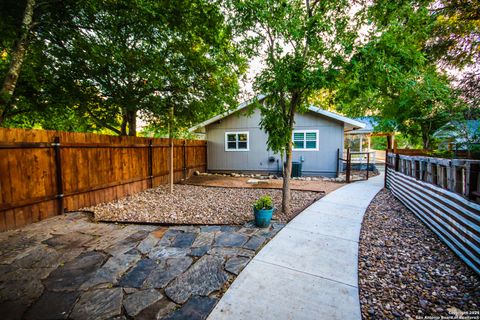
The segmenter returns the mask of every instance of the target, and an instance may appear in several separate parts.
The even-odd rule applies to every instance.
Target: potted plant
[[[255,202],[253,206],[255,219],[255,224],[259,227],[264,228],[269,226],[274,210],[272,198],[267,195],[260,198]]]

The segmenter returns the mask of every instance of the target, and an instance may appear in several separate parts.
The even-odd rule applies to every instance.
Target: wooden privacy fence
[[[444,159],[420,156],[409,156],[387,151],[385,170],[385,183],[387,188],[391,190],[393,194],[413,212],[433,231],[464,261],[474,270],[480,274],[480,205],[478,201],[478,191],[480,171],[480,160],[454,159]]]
[[[67,211],[71,211],[124,197],[145,189],[169,183],[169,139],[154,139],[135,137],[123,137],[81,133],[74,133],[39,130],[5,129],[0,128],[0,231],[23,226]],[[174,140],[174,182],[188,177],[195,171],[206,171],[206,141],[192,140]]]

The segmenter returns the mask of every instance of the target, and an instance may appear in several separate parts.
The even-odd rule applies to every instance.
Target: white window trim
[[[249,140],[249,132],[247,131],[228,131],[230,132],[225,132],[225,151],[230,152],[245,152],[249,151],[249,145],[250,147]],[[247,148],[245,149],[229,149],[228,146],[228,138],[227,138],[229,134],[246,134],[247,138]],[[237,142],[237,147],[238,145],[238,140]]]
[[[292,135],[292,141],[293,145],[292,150],[295,151],[319,151],[319,130],[293,130]],[[297,133],[305,133],[305,139],[306,137],[306,133],[310,133],[312,132],[316,133],[316,148],[312,149],[308,148],[295,148],[294,141],[294,134]],[[314,140],[309,140],[312,141]]]

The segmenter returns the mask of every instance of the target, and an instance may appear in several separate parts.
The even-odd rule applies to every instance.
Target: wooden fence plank
[[[14,149],[0,149],[0,210],[0,231],[3,231],[48,218],[56,214],[57,200],[51,200],[57,195],[54,151],[51,145],[55,137],[59,137],[61,142],[62,183],[65,196],[64,205],[70,211],[123,197],[145,189],[149,187],[148,148],[150,140],[152,144],[152,186],[168,183],[169,140],[134,137],[123,137],[42,130],[8,129],[0,128],[0,144],[13,145]],[[206,141],[194,141],[174,140],[174,179],[176,183],[184,178],[184,150],[182,145],[186,144],[186,173],[188,177],[195,171],[206,171]],[[21,147],[18,143],[29,144]],[[32,204],[32,199],[36,199],[36,203]]]

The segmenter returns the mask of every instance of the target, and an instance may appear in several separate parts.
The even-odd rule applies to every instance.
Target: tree
[[[2,125],[9,107],[10,100],[13,94],[19,77],[23,62],[27,49],[27,44],[32,24],[34,7],[36,0],[27,0],[21,24],[19,28],[19,38],[11,51],[9,67],[4,78],[3,84],[0,90],[0,126]],[[4,51],[7,57],[8,53]]]
[[[290,200],[290,180],[292,161],[292,133],[295,122],[295,113],[307,111],[308,98],[319,89],[328,89],[333,83],[336,75],[352,51],[357,34],[350,8],[350,2],[342,0],[310,1],[296,0],[286,1],[266,0],[244,1],[238,0],[231,3],[229,13],[238,23],[248,41],[258,47],[258,54],[263,54],[265,68],[256,77],[254,88],[257,92],[267,94],[264,103],[258,103],[262,117],[260,125],[268,134],[267,145],[270,150],[285,156],[282,207],[283,212],[288,213]]]
[[[136,121],[139,116],[152,123],[166,124],[168,111],[174,103],[178,119],[182,125],[204,119],[212,114],[235,104],[235,97],[238,90],[237,78],[244,70],[245,62],[232,40],[231,28],[225,20],[218,1],[195,0],[178,3],[167,1],[151,1],[100,2],[91,0],[47,2],[38,10],[37,25],[33,32],[32,41],[35,46],[31,56],[37,59],[34,64],[35,75],[42,75],[38,90],[33,90],[37,97],[17,96],[15,103],[18,110],[19,101],[29,101],[24,104],[29,115],[38,110],[42,113],[55,108],[58,114],[65,109],[79,119],[88,119],[88,127],[107,128],[114,133],[124,135],[137,135]]]
[[[435,19],[428,10],[429,1],[422,2],[394,4],[377,1],[370,9],[370,18],[374,23],[372,31],[376,35],[355,54],[343,74],[343,78],[339,83],[336,100],[341,111],[349,115],[356,116],[369,112],[381,117],[385,122],[394,123],[394,128],[413,138],[421,136],[425,150],[430,148],[434,132],[454,117],[460,109],[454,90],[450,87],[450,79],[437,68],[424,49],[426,44],[430,38]]]

